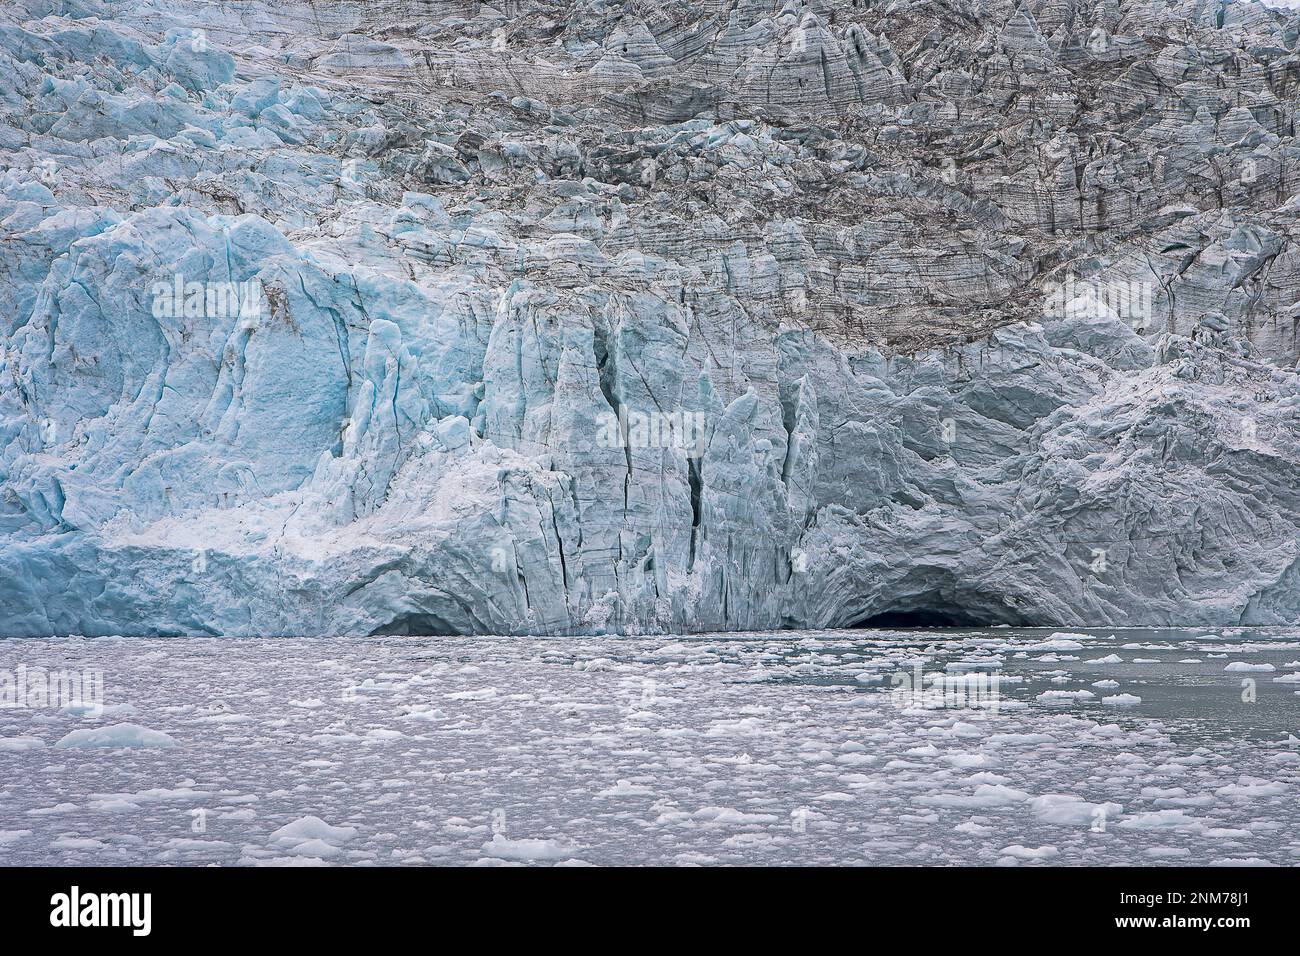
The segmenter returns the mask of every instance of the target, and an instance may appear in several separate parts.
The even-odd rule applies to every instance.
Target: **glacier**
[[[263,2],[16,0],[0,14],[0,635],[624,634],[846,627],[892,619],[971,625],[1255,625],[1300,623],[1300,263],[1295,132],[1300,14],[1259,4],[1177,0],[609,2]]]

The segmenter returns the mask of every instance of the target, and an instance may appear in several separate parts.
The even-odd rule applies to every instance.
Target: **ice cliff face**
[[[1300,270],[1295,123],[1300,77],[1300,16],[1249,2],[910,0],[655,0],[505,3],[17,0],[0,16],[0,634],[561,633],[852,625],[881,614],[921,613],[962,623],[1211,624],[1300,622]]]

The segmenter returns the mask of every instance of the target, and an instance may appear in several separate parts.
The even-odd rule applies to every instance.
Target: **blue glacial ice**
[[[967,197],[918,157],[893,157],[786,116],[689,112],[659,53],[600,58],[573,38],[554,55],[586,57],[591,89],[527,78],[527,94],[500,89],[492,37],[502,20],[485,6],[451,38],[373,37],[404,5],[333,4],[326,20],[304,27],[306,5],[19,1],[0,20],[0,633],[15,635],[635,633],[850,626],[882,614],[924,614],[958,623],[1077,625],[1297,623],[1300,614],[1300,381],[1286,307],[1299,298],[1294,202],[1200,205],[1193,172],[1228,129],[1262,158],[1295,155],[1292,143],[1235,112],[1116,133],[1133,148],[1168,154],[1167,195],[1139,191],[1132,217],[1148,246],[1063,217],[1117,202],[1101,160],[1079,186],[1031,163],[1004,177],[1043,186],[1056,232],[1019,188]],[[823,98],[849,97],[906,152],[908,123],[949,124],[939,99],[906,86],[885,33],[836,58]],[[1153,269],[1155,322],[1137,329],[1106,297],[1081,293],[1043,309],[1050,254],[1094,276]],[[439,82],[416,109],[402,93],[422,47]],[[740,26],[761,47],[789,23],[745,8]],[[1276,11],[1247,26],[1295,45],[1294,16]],[[743,104],[762,80],[752,63],[733,76]],[[817,208],[815,181],[852,193]],[[810,42],[841,48],[851,39],[820,27]]]

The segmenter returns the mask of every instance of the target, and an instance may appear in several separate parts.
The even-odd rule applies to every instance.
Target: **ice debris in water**
[[[72,731],[56,742],[55,748],[168,748],[177,746],[175,739],[166,733],[130,723],[122,723],[100,728],[84,729]]]

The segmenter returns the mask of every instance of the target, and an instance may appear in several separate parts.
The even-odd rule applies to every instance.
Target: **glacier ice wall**
[[[885,613],[921,612],[966,623],[1114,625],[1300,623],[1300,271],[1295,124],[1300,16],[1258,5],[1197,2],[786,2],[360,3],[18,0],[0,14],[0,634],[596,633],[849,626]]]

